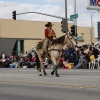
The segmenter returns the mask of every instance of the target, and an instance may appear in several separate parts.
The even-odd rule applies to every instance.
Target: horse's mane
[[[62,36],[52,41],[52,45],[53,45],[56,44],[54,45],[59,44],[64,44],[65,36],[66,35]]]

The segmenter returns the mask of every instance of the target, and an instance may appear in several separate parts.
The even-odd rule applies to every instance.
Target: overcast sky
[[[28,11],[34,11],[50,14],[58,16],[65,17],[65,9],[64,7],[65,3],[64,5],[65,0],[4,0],[0,1],[0,18],[12,19],[12,11],[16,10],[17,13],[27,12]],[[96,11],[91,10],[87,10],[85,4],[85,0],[76,0],[77,6],[77,11],[78,17],[77,22],[78,26],[90,26],[91,24],[91,15]],[[42,15],[36,14],[25,14],[27,15],[23,15],[17,16],[18,21],[19,20],[29,20],[44,21],[61,22],[61,19],[50,17]],[[68,2],[68,18],[74,13],[73,4],[73,0],[67,0]],[[98,14],[95,14],[93,18],[93,21],[97,21],[98,19]],[[19,3],[19,5],[15,6],[9,5],[8,2],[11,3],[11,2],[15,3]],[[3,6],[2,3],[2,2],[7,4],[5,5],[7,6]]]

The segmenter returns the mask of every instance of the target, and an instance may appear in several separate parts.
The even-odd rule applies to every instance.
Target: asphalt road
[[[47,70],[48,75],[46,76],[42,76],[40,77],[35,69],[0,69],[0,100],[100,100],[100,70],[63,70],[59,70],[60,77],[51,76],[50,74],[51,70]]]

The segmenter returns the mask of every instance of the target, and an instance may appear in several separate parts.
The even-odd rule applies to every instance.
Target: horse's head
[[[72,41],[73,41],[74,45],[77,45],[78,43],[76,36],[73,36],[72,33],[71,35],[69,31],[69,36]]]
[[[77,44],[75,39],[74,36],[72,36],[69,32],[65,37],[65,44],[69,44],[73,47],[75,47],[76,43]]]

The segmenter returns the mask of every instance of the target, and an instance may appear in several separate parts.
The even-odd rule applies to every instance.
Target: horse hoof
[[[60,77],[58,73],[56,76],[56,77]]]
[[[39,76],[42,76],[42,74],[39,74]]]
[[[54,72],[51,72],[51,75],[54,75]]]

